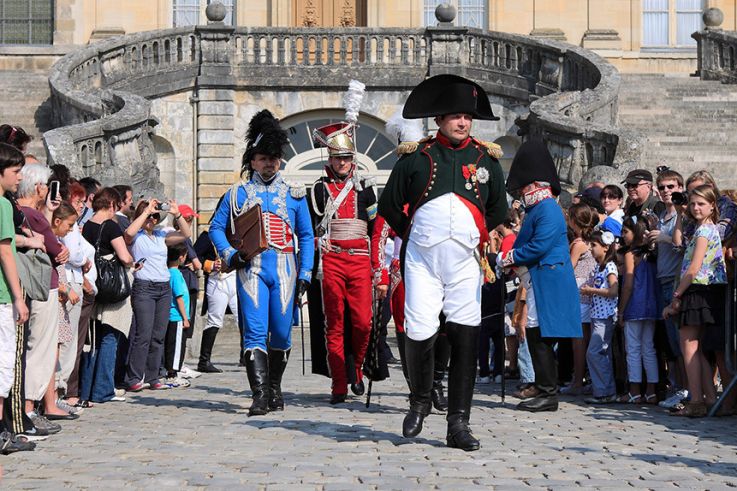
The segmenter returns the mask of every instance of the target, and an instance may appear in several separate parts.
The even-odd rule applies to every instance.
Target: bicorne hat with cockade
[[[555,196],[559,195],[561,191],[561,185],[555,164],[546,144],[540,139],[531,139],[524,142],[518,150],[512,162],[506,184],[506,189],[510,194],[536,181],[549,183]]]
[[[412,90],[404,106],[402,116],[407,119],[411,119],[440,116],[448,114],[470,114],[474,119],[487,120],[500,120],[493,114],[487,94],[480,85],[460,76],[449,74],[443,74],[434,76],[425,80]]]
[[[242,163],[242,172],[247,173],[251,171],[250,162],[256,154],[261,154],[281,158],[283,154],[283,148],[288,142],[287,132],[279,125],[279,120],[275,118],[271,112],[267,110],[262,110],[252,117],[246,135],[246,149],[243,156]]]
[[[313,134],[313,139],[317,146],[327,148],[329,156],[351,156],[355,154],[355,148],[354,137],[355,125],[348,122],[337,122],[314,129]]]

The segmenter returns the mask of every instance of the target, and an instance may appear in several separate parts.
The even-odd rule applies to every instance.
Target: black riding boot
[[[286,367],[291,350],[282,351],[269,349],[268,353],[269,367],[269,383],[270,393],[268,401],[268,409],[271,411],[280,411],[284,410],[284,403],[281,387],[282,377]]]
[[[268,410],[269,386],[269,361],[267,353],[258,349],[246,350],[246,367],[248,379],[252,393],[252,403],[247,416],[263,415],[267,414]]]
[[[200,355],[197,370],[203,373],[221,373],[222,370],[214,366],[211,362],[211,357],[212,351],[219,329],[216,327],[211,327],[202,331]]]
[[[435,346],[435,355],[434,368],[433,387],[431,393],[433,405],[437,411],[445,412],[448,408],[448,402],[444,393],[443,381],[447,369],[450,351],[446,334],[441,332],[438,336]]]
[[[405,343],[405,355],[410,387],[410,409],[403,422],[403,436],[408,437],[414,437],[421,432],[424,419],[431,411],[431,393],[433,381],[434,355],[434,346],[437,336],[435,335],[423,341],[415,341],[406,336]]]
[[[462,325],[450,322],[445,325],[450,347],[450,359],[448,389],[448,407],[447,420],[448,424],[447,443],[448,447],[459,448],[466,451],[479,450],[480,442],[473,436],[469,427],[470,412],[474,389],[478,348],[479,327]]]

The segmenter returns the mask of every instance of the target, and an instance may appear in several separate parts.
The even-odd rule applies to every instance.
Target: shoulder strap
[[[99,254],[99,251],[101,239],[101,236],[104,228],[105,222],[104,220],[100,225],[100,231],[99,231],[95,246],[96,254],[100,255]]]
[[[327,226],[330,221],[350,192],[353,188],[353,179],[349,179],[344,187],[335,199],[333,200],[328,189],[328,201],[325,206],[324,215],[319,226],[326,230],[327,230]]]

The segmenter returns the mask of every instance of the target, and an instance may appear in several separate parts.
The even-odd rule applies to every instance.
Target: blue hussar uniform
[[[249,265],[237,271],[237,282],[239,301],[242,308],[239,314],[244,325],[244,347],[246,351],[257,350],[267,351],[267,343],[272,350],[289,350],[291,346],[291,330],[295,289],[297,280],[310,281],[314,255],[314,239],[304,187],[291,186],[278,174],[268,183],[263,182],[258,174],[254,173],[250,181],[233,186],[215,213],[210,228],[210,237],[223,261],[229,265],[233,265],[238,252],[227,242],[225,231],[230,225],[230,214],[246,210],[258,204],[262,209],[269,248],[252,259]],[[296,244],[299,248],[299,255],[296,255]],[[237,193],[236,198],[232,200],[232,193]]]

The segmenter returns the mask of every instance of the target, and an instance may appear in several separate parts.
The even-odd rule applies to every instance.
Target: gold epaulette
[[[486,147],[489,154],[492,158],[498,159],[502,158],[503,152],[501,146],[495,143],[479,140],[474,140],[478,143]]]
[[[414,141],[401,142],[397,149],[397,154],[400,155],[409,154],[415,152],[419,148],[419,144],[427,142],[433,139],[432,135],[422,139],[416,142]]]

